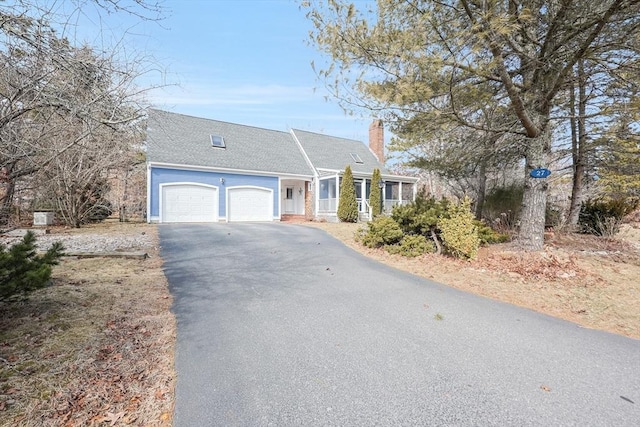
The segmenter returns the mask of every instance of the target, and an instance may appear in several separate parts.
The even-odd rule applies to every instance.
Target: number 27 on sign
[[[551,173],[552,172],[548,169],[544,168],[539,168],[535,169],[530,172],[530,176],[534,178],[544,178],[548,177]]]

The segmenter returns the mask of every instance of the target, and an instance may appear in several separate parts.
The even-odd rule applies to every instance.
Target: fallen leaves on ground
[[[173,352],[175,333],[175,320],[170,311],[171,300],[157,251],[150,247],[150,258],[145,260],[115,259],[80,259],[66,258],[53,272],[53,285],[29,296],[27,300],[10,303],[0,303],[0,426],[106,426],[125,425],[170,426],[174,385]],[[133,232],[155,233],[155,226],[127,224],[127,228]]]

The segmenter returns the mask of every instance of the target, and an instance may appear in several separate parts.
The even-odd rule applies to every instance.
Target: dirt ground
[[[174,384],[173,353],[175,337],[175,320],[170,311],[171,301],[158,252],[156,227],[144,224],[120,224],[116,223],[74,230],[64,229],[52,230],[61,235],[86,233],[89,240],[97,234],[122,235],[134,233],[151,233],[155,246],[142,248],[150,255],[147,259],[99,258],[80,259],[67,256],[53,271],[53,283],[49,287],[36,291],[23,301],[8,303],[0,302],[0,426],[104,426],[123,425],[162,426],[171,424]]]
[[[539,253],[523,253],[516,250],[512,244],[493,245],[481,248],[477,259],[472,261],[457,260],[448,257],[430,254],[415,258],[407,258],[397,255],[392,255],[381,249],[369,249],[355,242],[354,235],[361,224],[307,222],[303,224],[323,229],[349,246],[365,255],[391,266],[459,289],[494,299],[514,304],[574,322],[585,327],[603,330],[640,339],[640,234],[640,223],[626,224],[615,239],[606,239],[587,235],[556,233],[548,233],[545,237],[545,250]]]

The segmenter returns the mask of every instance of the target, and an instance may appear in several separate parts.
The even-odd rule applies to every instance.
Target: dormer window
[[[212,146],[218,148],[225,148],[226,146],[223,137],[218,135],[212,135],[214,134],[210,135],[211,143]]]
[[[363,161],[357,153],[350,153],[350,155],[355,163],[361,164],[365,163]]]

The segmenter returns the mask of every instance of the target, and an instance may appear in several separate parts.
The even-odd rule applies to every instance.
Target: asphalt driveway
[[[178,324],[176,356],[177,382],[174,426],[393,426],[436,425],[523,426],[527,425],[640,426],[640,341],[595,331],[520,308],[468,294],[386,267],[363,257],[316,228],[285,224],[215,224],[211,225],[163,225],[159,227],[162,251]]]

